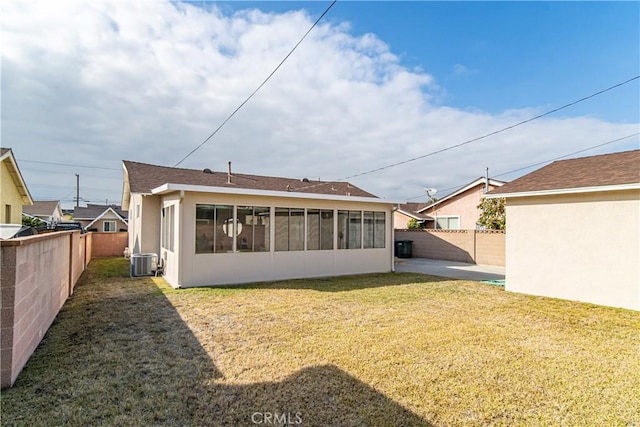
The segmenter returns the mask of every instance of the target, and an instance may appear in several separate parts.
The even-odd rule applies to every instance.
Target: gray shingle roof
[[[167,167],[123,160],[128,176],[131,193],[150,193],[152,189],[168,183],[176,184],[259,190],[272,191],[286,191],[310,194],[320,194],[377,198],[378,197],[346,182],[311,181],[307,182],[297,179],[232,173],[231,184],[229,184],[227,172],[213,172],[209,173],[199,170]]]
[[[73,215],[74,219],[83,219],[92,220],[96,218],[106,211],[108,208],[112,208],[119,215],[125,219],[127,219],[128,213],[127,211],[123,211],[120,206],[116,205],[105,205],[87,204],[87,207],[78,207],[74,209]]]
[[[23,205],[23,213],[30,215],[51,215],[56,208],[56,206],[61,202],[57,201],[33,201],[33,205]]]
[[[417,212],[428,205],[425,203],[414,203],[410,202],[408,203],[401,204],[397,207],[402,211],[408,213],[416,217],[424,220],[429,219],[433,219],[428,215],[423,213]]]
[[[640,183],[640,150],[635,150],[609,154],[557,161],[508,183],[501,187],[493,190],[488,194],[504,194],[577,188],[605,186]]]

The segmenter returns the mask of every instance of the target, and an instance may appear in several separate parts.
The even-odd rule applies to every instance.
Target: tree
[[[421,229],[423,228],[423,224],[415,219],[415,218],[410,219],[407,224],[407,229],[413,230],[417,229]]]
[[[481,214],[477,224],[491,230],[506,230],[505,198],[491,198],[493,199],[483,198],[481,202],[477,207],[481,210]]]
[[[22,217],[22,225],[25,226],[37,227],[41,226],[45,224],[43,221],[36,217],[32,217],[24,215]]]

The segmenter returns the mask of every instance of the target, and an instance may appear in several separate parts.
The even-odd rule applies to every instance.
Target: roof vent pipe
[[[228,161],[228,177],[227,184],[231,184],[231,176],[232,178],[231,171],[231,161]]]
[[[486,194],[489,190],[489,169],[487,166],[485,169],[485,182],[484,193]]]

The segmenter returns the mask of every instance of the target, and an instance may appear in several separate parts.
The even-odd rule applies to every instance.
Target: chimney
[[[231,176],[232,178],[231,171],[231,161],[228,161],[228,177],[227,184],[231,184]]]

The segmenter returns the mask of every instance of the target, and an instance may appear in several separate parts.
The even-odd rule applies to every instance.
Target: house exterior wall
[[[508,228],[506,243],[506,290],[516,292],[587,302],[609,306],[640,310],[640,203],[640,190],[630,190],[555,196],[508,198],[506,205]]]
[[[143,253],[154,253],[159,254],[160,242],[160,196],[144,196],[140,194],[132,194],[131,197],[128,223],[129,223],[129,247],[132,254]]]
[[[484,185],[478,185],[456,196],[422,212],[422,213],[433,217],[454,216],[459,216],[460,220],[460,229],[465,230],[471,230],[476,229],[476,223],[480,217],[481,211],[476,207],[479,205],[484,194]],[[495,186],[489,186],[490,191]]]
[[[116,232],[123,231],[127,231],[128,228],[126,223],[123,222],[117,215],[112,212],[107,212],[101,219],[95,222],[89,227],[88,231],[92,231],[103,232],[104,228],[104,221],[115,221],[116,225]],[[93,220],[80,220],[83,227],[87,227]]]
[[[394,224],[394,228],[397,229],[406,229],[410,220],[412,218],[400,212],[396,211],[393,212]]]
[[[157,212],[162,207],[175,206],[175,222],[176,238],[173,252],[163,248],[160,255],[166,260],[165,278],[173,287],[187,287],[245,283],[249,282],[376,272],[387,272],[393,269],[392,205],[386,202],[371,203],[283,198],[265,196],[221,195],[205,193],[186,193],[182,200],[176,192],[162,197],[162,202],[158,204]],[[270,227],[270,238],[271,244],[269,252],[246,252],[203,254],[196,254],[196,204],[216,204],[221,205],[270,207],[272,216],[275,207],[344,210],[357,210],[385,212],[385,248],[367,249],[341,249],[309,251],[290,251],[276,252],[274,246],[275,227]],[[337,215],[334,211],[334,248],[337,248]]]
[[[161,208],[167,209],[173,206],[173,234],[171,237],[173,240],[173,250],[166,248],[161,248],[160,253],[165,265],[163,275],[166,281],[173,284],[181,283],[179,275],[181,262],[192,252],[182,252],[181,249],[183,239],[179,238],[182,228],[182,216],[180,198],[179,192],[162,197]],[[161,242],[166,238],[165,231],[161,228]],[[192,220],[195,222],[195,212]]]
[[[0,189],[0,205],[0,223],[13,224],[21,224],[22,218],[22,209],[23,203],[21,195],[15,185],[15,183],[9,172],[8,168],[4,161],[0,163],[0,180],[1,184]],[[11,206],[11,217],[7,218],[6,213],[7,209],[6,208],[7,205]]]

